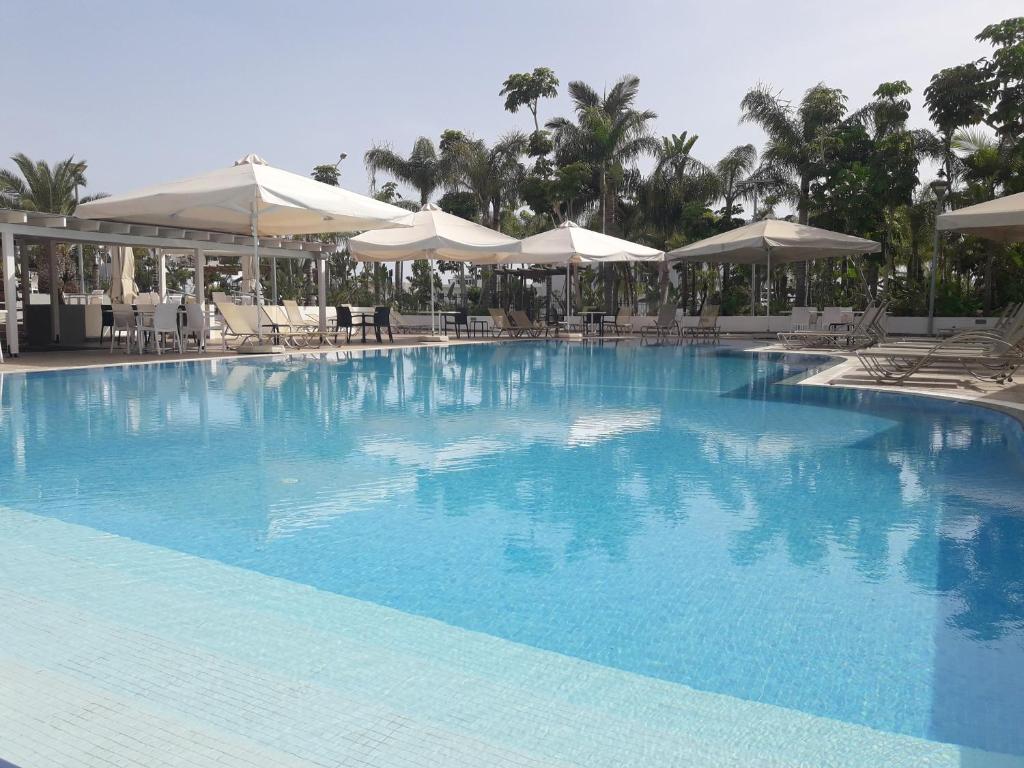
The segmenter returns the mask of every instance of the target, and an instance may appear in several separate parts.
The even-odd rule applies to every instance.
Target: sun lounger
[[[632,320],[633,316],[632,306],[622,306],[619,310],[614,319],[613,326],[615,333],[627,334],[631,334],[633,330]]]
[[[880,306],[869,306],[854,325],[847,325],[840,322],[830,323],[817,330],[778,332],[778,338],[789,350],[804,347],[828,347],[854,349],[864,347],[879,342],[886,337],[881,321],[888,303],[884,303]]]
[[[671,332],[681,337],[681,330],[676,315],[676,310],[675,306],[666,305],[659,309],[657,316],[653,325],[646,325],[641,328],[641,338],[644,339],[649,332],[654,334],[656,338],[667,337]]]
[[[866,371],[879,383],[901,383],[925,369],[961,368],[976,378],[1001,384],[1012,382],[1013,375],[1024,362],[1024,324],[1005,338],[993,338],[990,334],[965,332],[954,338],[943,340],[926,349],[897,345],[885,345],[872,349],[858,351],[857,356]]]
[[[506,311],[498,308],[489,308],[489,313],[491,318],[495,336],[500,337],[503,333],[510,337],[517,337],[521,335],[522,331],[518,329],[510,319]]]
[[[243,343],[251,338],[255,338],[260,335],[256,327],[257,317],[254,311],[248,311],[258,309],[252,306],[245,307],[228,302],[215,302],[216,307],[222,318],[222,342],[224,350],[228,349],[228,337]]]
[[[530,320],[530,319],[524,310],[513,310],[509,316],[514,327],[518,332],[518,336],[525,334],[531,337],[536,338],[542,335],[547,336],[549,332],[549,327],[544,323]]]
[[[683,328],[683,334],[695,339],[704,338],[710,341],[712,339],[717,342],[719,338],[719,330],[717,324],[720,309],[720,305],[705,303],[702,309],[696,326]]]

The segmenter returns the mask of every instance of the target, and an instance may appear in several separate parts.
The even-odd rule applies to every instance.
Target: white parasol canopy
[[[1005,242],[1013,242],[1024,241],[1024,193],[1019,193],[941,214],[937,218],[937,230],[942,231],[954,231]]]
[[[572,221],[567,221],[554,229],[525,238],[520,243],[519,251],[514,257],[504,260],[535,264],[583,264],[622,261],[635,262],[639,261],[650,262],[662,261],[665,255],[662,251],[580,227]]]
[[[571,313],[570,265],[625,261],[630,262],[656,262],[664,260],[665,252],[581,227],[571,220],[563,223],[556,228],[521,240],[518,256],[505,260],[534,264],[564,264],[566,268],[566,316]]]
[[[444,260],[494,264],[500,262],[507,256],[518,251],[519,241],[494,230],[445,212],[434,204],[428,203],[412,216],[410,227],[394,230],[367,232],[349,239],[349,251],[357,260],[367,262],[382,262],[416,260]],[[433,334],[435,323],[433,274],[431,274],[431,328]]]
[[[710,263],[761,264],[806,261],[819,258],[841,257],[881,251],[881,245],[876,241],[782,220],[767,219],[749,224],[668,252],[666,260],[684,259]]]
[[[349,239],[349,251],[360,261],[384,262],[423,259],[436,259],[482,263],[495,263],[514,253],[518,253],[519,241],[492,229],[445,212],[433,203],[428,203],[411,216],[411,227],[367,232]]]
[[[255,211],[258,221],[257,235],[271,236],[353,231],[409,225],[410,212],[386,203],[271,166],[257,155],[249,154],[232,166],[197,176],[81,204],[76,209],[75,216],[90,219],[102,219],[159,226],[201,229],[247,235],[252,233],[252,216]]]

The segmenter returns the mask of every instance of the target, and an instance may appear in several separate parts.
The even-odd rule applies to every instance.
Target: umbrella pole
[[[770,304],[772,292],[771,273],[771,252],[769,248],[767,255],[767,267],[766,271],[767,291],[766,316],[768,319],[768,331],[770,334],[770,319],[771,315]]]
[[[428,259],[428,269],[429,271],[428,278],[430,286],[430,302],[431,324],[431,336],[437,335],[435,328],[435,300],[434,296],[433,269],[433,261]]]
[[[277,257],[273,255],[271,260],[272,278],[272,298],[273,304],[277,305],[279,303],[278,296],[277,273]]]
[[[254,299],[254,303],[256,307],[256,320],[257,340],[258,344],[262,342],[262,323],[259,316],[260,293],[259,266],[258,214],[255,200],[251,212],[251,224],[253,243],[254,270],[256,283]]]

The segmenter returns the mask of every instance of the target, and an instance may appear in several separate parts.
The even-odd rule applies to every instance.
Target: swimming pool
[[[760,356],[712,347],[514,343],[329,355],[285,360],[184,363],[5,377],[0,409],[0,506],[75,523],[631,673],[895,733],[1024,756],[1024,440],[1019,422],[999,412],[939,400],[783,384],[821,360]]]

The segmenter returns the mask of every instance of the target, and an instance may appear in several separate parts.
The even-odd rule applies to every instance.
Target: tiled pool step
[[[23,765],[91,765],[85,758],[111,749],[119,760],[100,764],[175,764],[188,765],[457,766],[962,766],[1022,766],[1024,761],[890,734],[774,707],[701,692],[550,653],[281,580],[69,524],[16,511],[0,510],[0,746],[0,758]],[[68,757],[65,762],[40,758],[41,745]]]

